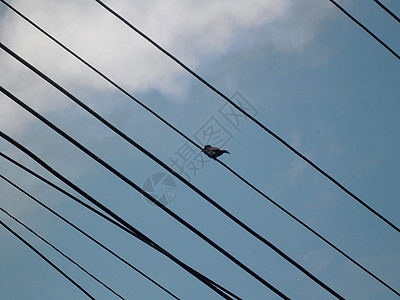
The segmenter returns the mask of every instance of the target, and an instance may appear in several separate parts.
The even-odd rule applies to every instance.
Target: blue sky
[[[265,1],[198,3],[194,1],[118,1],[106,2],[200,73],[229,97],[238,92],[257,110],[256,117],[337,179],[363,200],[398,226],[400,209],[398,183],[400,164],[399,121],[400,69],[398,60],[327,1]],[[220,159],[394,288],[400,290],[400,242],[398,234],[281,145],[249,120],[244,120],[237,129],[219,113],[225,102],[124,26],[93,1],[11,1],[10,3],[112,78],[190,137],[203,128],[212,117],[223,125],[232,138],[223,146],[231,152]],[[245,299],[275,299],[274,294],[160,210],[152,206],[139,194],[14,104],[5,95],[0,95],[0,128],[37,154],[87,192],[117,212],[132,224],[182,260]],[[210,162],[191,179],[192,183],[343,296],[352,299],[396,299],[395,295],[284,214],[216,163]],[[169,165],[185,141],[180,137],[9,11],[0,4],[0,40],[55,80]],[[118,137],[2,51],[0,84],[19,97],[141,186],[150,175],[164,170]],[[248,235],[176,179],[177,194],[168,207],[214,240],[290,297],[296,299],[330,299],[330,295],[267,247]],[[1,172],[97,238],[183,299],[218,299],[217,295],[160,254],[118,230],[1,159]],[[83,265],[128,299],[169,299],[166,294],[45,211],[5,182],[0,181],[1,206],[19,218]],[[85,299],[84,295],[6,231],[0,229],[0,299]],[[400,25],[371,1],[354,0],[339,2],[394,49],[400,52]],[[1,213],[0,217],[99,299],[112,299],[110,294]],[[0,149],[55,182],[60,183],[29,159],[2,140]],[[385,4],[400,16],[400,3],[387,0]]]

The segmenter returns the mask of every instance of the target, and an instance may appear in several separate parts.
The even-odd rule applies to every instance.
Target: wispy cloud
[[[307,253],[303,256],[302,260],[305,264],[309,265],[310,271],[315,274],[317,274],[325,269],[329,266],[329,259],[327,258],[326,251],[319,249],[315,250],[314,250]]]
[[[285,171],[280,173],[279,176],[284,179],[289,180],[292,184],[296,182],[302,173],[305,168],[306,164],[302,161],[297,160],[292,162],[291,161],[290,167],[289,169]]]
[[[303,172],[306,166],[306,163],[302,160],[298,159],[294,159],[290,164],[289,169],[286,170],[278,174],[278,177],[288,180],[293,184],[297,181]],[[301,137],[299,133],[295,132],[292,132],[290,140],[290,144],[296,149],[300,147],[301,143]]]
[[[339,155],[343,154],[343,151],[339,144],[335,142],[336,143],[331,144],[329,147],[329,151],[337,155]]]

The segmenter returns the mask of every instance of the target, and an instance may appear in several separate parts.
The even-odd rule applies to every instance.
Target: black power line
[[[288,212],[277,204],[271,199],[251,184],[238,174],[223,163],[224,162],[218,161],[239,178],[259,193],[270,201],[275,204],[286,213],[287,213],[302,225],[304,226],[319,237],[320,238],[331,246],[336,250],[358,266],[387,287],[393,291],[398,294],[397,292],[374,275],[351,258],[342,251],[336,247],[313,230],[299,220]],[[192,140],[188,139],[190,141],[196,146],[200,149],[201,147],[194,143]],[[38,28],[35,24],[32,23],[34,26]],[[25,17],[21,15],[22,17],[26,19]],[[48,34],[44,32],[47,36]]]
[[[122,218],[88,194],[62,175],[40,158],[28,149],[6,134],[0,131],[0,137],[1,137],[20,150],[34,160],[49,172],[80,194],[97,207],[113,218],[113,220],[105,215],[105,218],[120,228],[166,256],[205,284],[225,299],[232,299],[231,297],[237,299],[241,299],[236,295],[221,286],[204,275],[185,264],[142,233],[128,222]],[[96,211],[93,208],[92,211]],[[287,296],[285,299],[289,299]]]
[[[0,211],[1,211],[7,215],[12,219],[34,235],[53,249],[65,258],[72,263],[89,276],[104,287],[111,292],[116,296],[121,299],[125,299],[102,281],[88,271],[73,259],[67,255],[62,251],[55,246],[40,235],[28,226],[5,210],[4,208],[0,207]]]
[[[38,255],[55,269],[73,284],[80,290],[88,297],[91,299],[95,300],[95,298],[90,294],[81,286],[69,276],[59,268],[33,246],[14,231],[3,222],[0,219],[0,225],[1,225],[16,237],[21,241],[28,247]]]
[[[286,209],[276,202],[274,200],[257,188],[251,185],[246,179],[242,178],[242,180],[252,187],[256,191],[265,198],[294,220],[316,236],[343,256],[372,277],[400,297],[400,293],[392,287],[377,276],[367,269],[354,259],[338,247],[323,236],[311,227],[305,223]],[[221,161],[218,162],[225,165],[225,167],[229,169],[233,172],[238,176],[242,177],[234,171],[230,169],[230,167],[226,165]]]
[[[383,9],[389,14],[398,22],[400,23],[400,21],[399,17],[398,17],[383,4],[378,0],[374,0],[374,2],[375,2]]]
[[[90,64],[52,36],[12,6],[5,1],[4,0],[0,0],[1,2],[18,15],[38,30],[58,45],[96,73],[135,102],[162,122],[184,138],[189,141],[195,146],[200,149],[203,149],[187,136],[180,131],[171,124],[150,108],[143,103],[104,74]]]
[[[33,115],[39,119],[48,126],[70,142],[86,154],[122,180],[140,193],[176,220],[198,236],[245,271],[264,285],[282,297],[286,297],[285,295],[251,269],[220,246],[176,214],[153,197],[129,179],[93,153],[75,140],[28,106],[21,101],[2,87],[0,87],[0,90],[16,103]]]
[[[116,133],[155,161],[195,191],[210,203],[233,221],[255,237],[269,247],[286,260],[327,291],[341,299],[341,296],[295,261],[278,248],[273,244],[257,233],[227,211],[221,206],[202,192],[196,187],[177,173],[164,163],[111,124],[67,91],[48,77],[8,48],[0,43],[0,47],[38,75],[55,87],[80,106]],[[141,193],[146,197],[151,196],[131,181],[85,148],[63,132],[39,114],[34,111],[21,101],[1,87],[1,91],[22,107],[46,124],[80,149],[98,162],[121,179]],[[197,234],[219,249],[219,251],[228,257],[245,270],[255,278],[268,287],[271,288],[269,283],[255,273],[233,257],[228,253],[206,237],[200,231]],[[194,232],[198,230],[193,227],[160,203],[154,203],[158,206],[188,228]],[[155,202],[150,199],[153,203]]]
[[[78,55],[63,44],[40,27],[16,9],[9,4],[2,0],[0,0],[2,2],[9,8],[26,21],[73,56],[83,63],[108,82],[156,117],[169,127],[199,149],[203,148],[186,135],[148,107],[120,86],[113,81]],[[216,159],[220,164],[254,190],[290,217],[330,246],[331,247],[353,263],[389,289],[399,295],[399,293],[387,284],[348,255],[309,226],[303,222],[260,190],[223,162],[218,159]],[[176,173],[172,174],[176,176]]]
[[[300,152],[266,126],[249,114],[220,91],[191,69],[176,57],[166,50],[137,28],[108,6],[99,0],[94,0],[133,30],[170,58],[180,65],[183,68],[206,86],[225,100],[250,119],[260,127],[276,139],[291,151],[305,161],[320,173],[332,182],[342,190],[372,213],[378,217],[388,225],[400,233],[400,229],[387,219],[363,201],[343,185]],[[400,57],[395,53],[385,44],[381,41],[386,47],[390,49],[396,57],[400,59]],[[372,34],[369,30],[364,27],[370,34]]]
[[[372,32],[365,26],[355,18],[334,0],[328,0],[333,4],[340,10],[348,17],[365,31],[370,35],[383,46],[390,52],[398,59],[400,60],[400,56],[392,49],[385,43]]]
[[[125,264],[134,270],[164,291],[177,300],[181,300],[178,297],[154,280],[134,266],[126,260],[87,233],[83,230],[69,221],[58,213],[42,202],[27,192],[19,186],[1,174],[0,173],[0,177],[14,187],[40,205],[48,211],[69,225],[102,248]],[[52,187],[79,203],[84,204],[81,200],[77,199],[76,197],[57,186],[38,174],[27,168],[21,164],[14,160],[8,156],[0,152],[1,157],[2,156],[17,166],[28,172]]]
[[[126,227],[122,225],[110,217],[89,205],[84,202],[71,194],[60,188],[56,185],[45,179],[41,176],[17,162],[8,156],[3,153],[0,152],[0,156],[1,156],[25,170],[29,173],[35,176],[56,189],[69,197],[73,200],[106,220],[114,225],[127,232],[137,237],[136,233],[134,233]],[[49,173],[53,174],[53,170]],[[10,136],[10,140],[15,141],[11,138]],[[21,147],[23,147],[22,144]]]
[[[38,174],[19,163],[0,151],[0,155],[19,167],[26,171],[67,196],[73,200],[106,220],[121,229],[145,243],[166,256],[179,265],[184,269],[200,280],[208,282],[222,291],[226,292],[226,294],[231,296],[235,299],[242,299],[237,296],[198,272],[182,263],[171,255],[169,256],[167,252],[149,239],[145,241],[146,235],[140,235],[140,232],[136,230],[135,232],[122,225],[118,222],[69,193],[59,187]],[[96,205],[100,203],[64,177],[42,161],[38,157],[34,156],[34,160],[38,162],[47,170],[52,174],[86,198],[92,203]],[[11,143],[20,149],[29,156],[34,154],[11,138],[10,139],[10,143]],[[141,274],[153,282],[154,281],[130,264],[126,262],[131,267],[138,271]],[[100,208],[105,206],[99,204]],[[233,299],[229,297],[223,297],[229,299]],[[4,175],[0,177],[4,179]],[[44,163],[43,166],[40,162]],[[156,285],[159,285],[155,282]]]

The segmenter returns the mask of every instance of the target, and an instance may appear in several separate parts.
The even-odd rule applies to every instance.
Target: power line
[[[388,286],[378,278],[371,273],[367,270],[358,264],[345,254],[341,252],[341,250],[336,248],[333,244],[329,243],[330,242],[323,239],[325,238],[321,237],[319,238],[321,238],[330,245],[334,247],[334,249],[338,250],[340,252],[348,258],[355,263],[365,271],[367,272],[376,279],[390,288],[389,286]],[[267,196],[260,191],[249,183],[239,175],[228,167],[223,162],[219,161],[219,162],[232,172],[247,184],[258,192],[265,197],[268,198],[268,196]],[[196,143],[195,145],[198,147],[199,147]],[[318,235],[315,231],[312,232],[316,233]],[[271,200],[272,202],[272,199],[268,199]],[[191,141],[190,138],[189,141]]]
[[[58,45],[96,73],[135,102],[162,122],[184,138],[191,142],[195,146],[200,149],[203,149],[188,137],[163,118],[158,114],[143,103],[104,74],[75,53],[44,30],[12,6],[5,1],[4,0],[0,0],[1,2],[18,15]]]
[[[338,247],[308,225],[298,218],[267,195],[262,192],[262,191],[255,187],[245,179],[243,178],[223,162],[219,160],[219,163],[224,164],[226,168],[230,169],[232,173],[233,171],[237,176],[241,177],[244,182],[245,182],[261,195],[268,200],[282,211],[289,216],[294,220],[316,236],[335,250],[351,262],[368,274],[383,285],[389,289],[397,295],[400,296],[400,293],[392,287],[370,271],[363,266],[351,257]]]
[[[88,297],[91,299],[95,300],[95,298],[90,294],[81,286],[59,268],[41,253],[33,246],[14,231],[3,222],[0,219],[0,225],[1,225],[16,237],[39,256],[49,264],[67,279],[86,295]]]
[[[45,243],[65,258],[72,263],[89,276],[108,290],[121,299],[125,299],[102,281],[88,271],[73,259],[67,255],[59,249],[36,232],[28,226],[19,220],[4,209],[4,208],[0,207],[0,210],[7,215],[12,219],[34,235]]]
[[[11,185],[30,198],[54,215],[69,225],[102,248],[125,264],[134,270],[164,291],[177,300],[181,300],[179,298],[167,289],[154,280],[134,266],[126,260],[97,240],[80,228],[69,221],[58,213],[36,198],[27,192],[19,186],[1,174],[0,173],[0,177]],[[28,172],[52,187],[74,200],[78,200],[78,203],[83,202],[74,196],[49,181],[6,155],[0,152],[0,155],[24,170]]]
[[[20,164],[3,153],[0,152],[0,155],[7,159],[18,166],[22,166],[23,170],[25,167],[27,171],[28,172],[33,175],[42,180],[53,187],[66,195],[76,202],[103,218],[114,225],[127,232],[137,237],[136,233],[131,232],[130,230],[113,219],[105,214],[87,204],[78,198],[67,192],[57,186],[31,170]],[[52,173],[53,175],[53,172],[49,172]]]
[[[186,270],[201,281],[204,280],[235,298],[236,299],[242,299],[230,292],[210,279],[198,272],[182,263],[155,243],[148,239],[147,241],[145,235],[141,235],[138,230],[134,231],[131,230],[96,209],[85,203],[81,200],[52,183],[43,177],[24,166],[3,153],[0,152],[0,155],[19,167],[66,195],[73,200],[106,220],[121,229],[145,243],[166,256]],[[99,207],[106,207],[86,193],[53,169],[43,162],[36,155],[33,159],[43,166],[48,171],[86,198],[92,203],[96,205],[99,204]],[[27,149],[10,138],[12,144],[28,155],[34,154]],[[130,266],[142,274],[141,272],[131,265]],[[225,299],[231,299],[233,298],[227,297]],[[143,274],[146,278],[148,277],[144,274]],[[153,281],[150,277],[149,280]],[[40,162],[45,164],[43,165]]]
[[[97,207],[117,221],[115,221],[107,217],[112,223],[161,253],[166,256],[191,274],[226,299],[233,299],[231,298],[240,299],[238,296],[224,288],[204,275],[185,264],[178,259],[149,238],[129,223],[81,189],[54,169],[40,158],[28,149],[6,134],[0,131],[0,137],[1,137],[20,150],[34,160],[49,172],[80,194]]]
[[[335,1],[333,0],[328,0],[333,4],[340,10],[348,17],[365,31],[370,35],[383,46],[390,52],[398,59],[400,60],[400,56],[385,43],[373,33],[366,27],[349,13],[341,6]]]
[[[30,20],[23,15],[9,4],[5,3],[8,7],[48,37],[59,45],[64,49],[86,65],[97,73],[109,82],[127,95],[135,101],[153,114],[185,138],[198,148],[202,149],[199,145],[192,140],[159,116],[157,114],[131,95],[107,77],[85,61],[46,32]],[[214,201],[181,176],[175,172],[170,167],[165,164],[160,160],[135,142],[113,126],[111,124],[100,118],[100,116],[89,111],[93,115],[131,144],[147,155],[170,172],[172,174],[182,181],[201,196],[219,209],[223,209],[227,214],[227,212]],[[58,85],[54,86],[59,89],[64,93],[68,93],[70,98],[72,97],[75,98],[67,92]],[[71,99],[75,102],[82,107],[82,104],[82,102],[77,99]],[[50,81],[46,79],[49,83],[55,85],[55,81]],[[83,106],[83,108],[87,110],[90,109],[86,106]],[[24,64],[28,67],[32,65]],[[230,169],[226,166],[225,166],[228,170]],[[36,73],[40,75],[42,73]],[[239,175],[238,178],[242,178]],[[23,61],[20,62],[24,63]],[[75,101],[78,100],[79,102]]]
[[[163,48],[148,36],[138,29],[100,0],[94,0],[116,17],[162,52],[173,60],[202,83],[229,103],[260,127],[276,139],[291,151],[305,161],[320,173],[332,182],[347,194],[391,227],[400,233],[400,229],[387,219],[363,201],[343,185],[305,156],[297,150],[282,138],[264,125],[254,117],[249,114],[220,91],[191,69],[176,57]],[[400,57],[396,54],[394,55],[400,59]]]
[[[398,17],[383,4],[378,0],[374,0],[378,5],[394,18],[396,21],[400,23],[400,21],[399,17]]]
[[[122,180],[140,193],[168,214],[177,221],[183,225],[225,256],[246,272],[265,286],[273,291],[282,297],[287,297],[281,292],[259,275],[212,240],[187,222],[165,206],[129,179],[107,163],[86,148],[75,140],[28,106],[21,101],[2,87],[0,87],[0,90],[16,103],[40,120],[70,142],[86,154]]]
[[[188,141],[199,149],[203,149],[198,144],[156,113],[109,78],[71,50],[32,21],[12,6],[2,0],[1,1],[9,8],[26,21],[73,56],[91,69],[111,84],[148,111]],[[330,242],[317,232],[299,219],[260,190],[223,162],[218,159],[216,159],[220,164],[255,191],[274,205],[305,228],[315,235],[331,247],[375,279],[398,295],[399,293],[382,280],[353,259],[343,251]],[[199,194],[203,197],[209,198],[207,195]],[[189,183],[189,188],[191,183],[187,180],[185,184]],[[178,173],[171,173],[175,176]]]
[[[38,75],[55,87],[80,106],[116,133],[155,161],[195,191],[220,211],[252,235],[265,244],[316,283],[336,297],[341,298],[341,296],[295,261],[274,245],[231,214],[221,206],[180,175],[178,174],[155,156],[142,147],[83,103],[78,99],[33,66],[2,44],[0,42],[0,47]],[[147,197],[151,195],[149,195],[139,187],[113,168],[103,161],[96,157],[81,145],[68,136],[40,115],[31,109],[25,104],[7,91],[1,88],[3,93],[9,96],[14,101],[61,135],[91,157],[128,184]],[[233,257],[186,222],[163,205],[155,203],[158,206],[188,228],[200,236],[219,249],[219,251],[232,260],[248,273],[265,285],[270,288],[270,284],[261,277]],[[150,199],[153,203],[155,202]]]

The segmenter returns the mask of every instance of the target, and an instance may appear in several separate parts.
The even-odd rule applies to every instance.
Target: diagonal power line
[[[131,235],[135,237],[159,252],[167,257],[201,281],[225,299],[241,299],[234,294],[202,274],[185,264],[155,242],[141,232],[117,214],[98,201],[62,175],[40,158],[28,149],[6,134],[0,131],[0,137],[4,139],[11,144],[23,152],[64,183],[84,197],[90,202],[110,216],[111,218],[104,216],[101,212],[100,214],[112,223]],[[289,299],[287,296],[283,299]],[[92,210],[98,214],[93,208]]]
[[[37,69],[1,43],[0,47],[19,61],[37,74],[62,92],[72,100],[91,114],[104,124],[155,161],[166,169],[194,190],[215,207],[240,226],[274,251],[327,291],[341,299],[341,296],[295,261],[274,245],[231,214],[185,179],[170,168],[156,157],[139,145],[83,103]],[[32,114],[72,143],[128,184],[154,202],[149,196],[158,202],[139,187],[99,158],[85,148],[60,130],[51,123],[31,109],[21,101],[7,91],[1,88],[2,92],[9,96],[12,100]],[[269,288],[270,284],[251,270],[242,264],[229,254],[222,249],[212,241],[208,239],[208,243],[214,244],[213,248],[217,247],[221,253],[225,253],[224,255],[231,258],[243,269]],[[166,207],[160,203],[154,203],[158,206],[182,224],[194,232],[195,229]],[[198,231],[196,234],[206,240],[207,238]]]
[[[287,297],[281,292],[259,275],[216,243],[169,209],[125,176],[112,167],[107,163],[86,148],[53,124],[43,117],[35,112],[14,96],[1,87],[0,90],[8,96],[14,101],[43,122],[86,154],[104,167],[140,193],[168,214],[173,218],[198,236],[242,269],[265,286],[273,291],[282,297]],[[2,136],[5,137],[5,133],[1,133]]]
[[[88,297],[91,299],[95,300],[95,298],[90,294],[81,286],[69,276],[58,267],[52,262],[33,246],[19,235],[13,230],[3,222],[0,219],[0,225],[1,225],[12,234],[16,237],[34,252],[50,265],[68,280],[79,289]]]
[[[400,56],[392,49],[385,43],[372,32],[365,26],[355,18],[340,5],[335,1],[333,0],[329,0],[329,1],[345,14],[348,17],[354,22],[371,36],[384,47],[392,54],[398,59],[400,60]]]
[[[347,259],[351,262],[383,285],[397,295],[400,296],[400,293],[388,284],[366,268],[338,247],[323,236],[311,227],[305,223],[286,209],[272,199],[260,190],[254,186],[245,179],[241,179],[245,182],[261,195],[270,201],[274,205],[294,220],[316,236]],[[221,161],[217,161],[222,164],[229,169],[231,168]],[[236,176],[242,177],[233,170],[230,170],[238,175]]]
[[[378,4],[381,8],[394,18],[396,21],[400,23],[400,21],[399,17],[397,17],[394,13],[378,0],[374,0],[374,2]]]
[[[100,284],[115,295],[116,296],[121,299],[125,299],[106,284],[88,271],[73,259],[67,255],[62,251],[44,238],[36,232],[31,228],[5,210],[4,208],[0,207],[0,211],[1,211],[12,219],[19,224],[38,238],[57,252],[69,261],[76,266],[90,277]]]
[[[176,300],[180,300],[179,298],[167,289],[144,273],[103,244],[97,240],[80,228],[69,221],[58,213],[42,202],[27,192],[19,186],[1,174],[0,173],[0,178],[1,178],[37,203],[51,213],[60,219],[83,235],[102,248],[122,262],[134,270],[167,293]],[[15,165],[34,176],[55,189],[72,199],[81,204],[87,207],[88,205],[74,196],[46,179],[38,174],[27,168],[10,157],[0,152],[0,155]],[[98,212],[99,216],[102,213]],[[89,207],[93,209],[90,205]]]
[[[108,82],[156,117],[173,130],[199,149],[203,149],[198,144],[152,110],[136,98],[101,72],[75,53],[28,18],[9,4],[2,0],[0,0],[2,2],[9,8],[18,15],[30,24],[73,56],[95,72]],[[276,202],[227,165],[218,159],[216,159],[220,164],[255,191],[306,229],[315,235],[328,245],[364,271],[382,284],[398,295],[400,295],[398,292],[378,277],[364,267],[344,252],[313,229]]]
[[[15,13],[42,33],[58,45],[77,59],[97,74],[112,85],[123,93],[147,111],[184,138],[190,141],[194,145],[201,150],[202,148],[180,131],[154,111],[147,106],[115,82],[108,77],[103,73],[94,67],[63,44],[44,30],[12,6],[5,1],[1,0],[0,1]]]
[[[332,182],[352,198],[358,202],[368,210],[395,230],[400,233],[400,229],[386,218],[358,197],[338,181],[301,153],[270,129],[248,113],[230,99],[224,94],[191,69],[180,60],[157,43],[145,34],[100,0],[94,0],[109,12],[119,19],[129,27],[145,39],[163,53],[173,60],[193,76],[206,86],[225,100],[250,119],[261,128],[275,138],[287,148],[306,162],[325,177]],[[398,55],[385,44],[381,41],[386,47],[390,49],[395,56],[400,59],[399,55]],[[374,34],[364,27],[368,32],[377,38]]]

